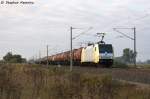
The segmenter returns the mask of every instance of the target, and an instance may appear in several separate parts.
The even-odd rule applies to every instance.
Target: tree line
[[[2,59],[1,62],[6,63],[26,63],[26,59],[24,58],[22,58],[22,56],[18,54],[13,54],[10,52],[9,52],[3,57],[3,61]]]
[[[127,66],[127,64],[133,64],[134,63],[134,59],[135,55],[134,51],[129,48],[127,48],[123,49],[123,51],[122,56],[119,57],[115,57],[114,60],[114,66],[118,65]],[[4,59],[0,61],[0,62],[9,63],[25,63],[28,61],[24,58],[22,58],[22,56],[18,54],[13,54],[10,52],[9,52],[2,58]],[[141,63],[147,64],[150,64],[150,60],[148,60],[146,61]],[[137,53],[136,54],[137,56]]]

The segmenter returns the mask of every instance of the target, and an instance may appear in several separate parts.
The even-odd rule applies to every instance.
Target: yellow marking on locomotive
[[[98,44],[99,54],[99,62],[102,58],[100,52],[100,48]]]
[[[95,44],[93,48],[93,53],[94,63],[99,63],[99,56],[100,56],[99,52],[99,48],[98,44]]]

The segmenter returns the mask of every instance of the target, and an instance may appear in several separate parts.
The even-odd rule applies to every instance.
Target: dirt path
[[[137,86],[137,88],[142,89],[150,89],[150,84],[147,84],[135,82],[123,80],[119,80],[115,79],[116,80],[123,83],[127,83],[132,84]]]

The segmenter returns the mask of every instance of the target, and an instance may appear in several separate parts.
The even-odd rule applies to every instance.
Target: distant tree
[[[150,60],[146,60],[148,61],[145,63],[150,64]]]
[[[13,55],[13,58],[14,62],[21,63],[22,63],[22,59],[21,55]]]
[[[26,63],[28,61],[24,58],[22,58],[22,63]]]
[[[123,50],[123,57],[122,55],[123,60],[127,63],[133,63],[134,59],[134,54],[133,50],[132,50],[128,48],[127,48]]]
[[[13,56],[11,52],[8,52],[3,58],[3,60],[8,62],[9,61],[13,58]]]
[[[123,51],[123,55],[119,57],[115,57],[114,60],[114,67],[123,67],[123,68],[127,67],[127,64],[133,63],[134,59],[134,55],[135,55],[133,51],[134,50],[128,49],[130,48],[125,48]]]
[[[26,59],[24,57],[23,59],[21,55],[16,55],[18,54],[13,55],[12,53],[8,52],[3,58],[4,61],[10,63],[25,63],[26,61]]]

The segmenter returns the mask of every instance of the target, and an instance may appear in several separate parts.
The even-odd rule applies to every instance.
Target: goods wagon
[[[111,44],[102,44],[96,43],[98,44],[93,44],[86,47],[82,47],[77,49],[75,49],[72,51],[73,59],[73,64],[76,65],[80,66],[84,65],[88,65],[89,64],[93,66],[106,65],[108,67],[112,65],[113,63],[113,59],[114,55],[113,52],[113,48]],[[69,65],[70,63],[70,51],[66,51],[66,52],[59,53],[55,55],[49,56],[48,59],[49,64],[51,64],[58,65],[56,64],[63,65]],[[41,63],[46,63],[47,57],[43,57],[45,58],[42,58]]]

